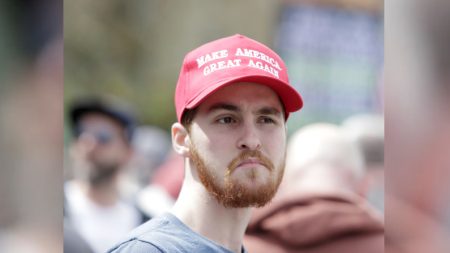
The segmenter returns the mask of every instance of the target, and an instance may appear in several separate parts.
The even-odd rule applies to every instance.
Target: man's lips
[[[253,150],[255,151],[245,151],[240,154],[234,159],[231,161],[228,167],[226,174],[228,176],[236,170],[237,168],[242,169],[250,169],[263,167],[270,171],[272,171],[274,166],[273,166],[272,162],[259,151],[257,150]]]
[[[237,167],[247,167],[256,165],[260,165],[265,166],[263,162],[260,159],[256,158],[249,158],[247,159],[246,159],[239,163]]]

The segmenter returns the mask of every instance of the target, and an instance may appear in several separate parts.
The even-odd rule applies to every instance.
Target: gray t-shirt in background
[[[108,251],[108,253],[190,253],[194,252],[199,253],[232,253],[231,251],[216,243],[193,231],[173,215],[169,213],[166,213],[161,216],[154,218],[132,231],[131,235],[126,239]],[[241,252],[246,253],[244,247]]]

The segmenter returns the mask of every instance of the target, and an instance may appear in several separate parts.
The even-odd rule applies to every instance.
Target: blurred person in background
[[[406,252],[410,253],[429,252],[443,253],[450,252],[450,154],[450,2],[443,0],[419,1],[415,0],[411,1],[400,0],[386,2],[388,11],[386,19],[389,23],[386,32],[386,92],[386,167],[386,253]]]
[[[82,238],[78,231],[75,229],[73,224],[67,219],[65,219],[64,224],[64,231],[63,229],[64,237],[64,242],[63,240],[64,245],[63,252],[66,253],[93,253],[93,251],[84,238]]]
[[[374,205],[384,216],[384,119],[382,115],[376,114],[357,114],[349,117],[342,122],[342,126],[351,139],[356,142],[356,143],[361,150],[364,157],[365,169],[364,184],[363,188],[366,193],[366,197],[372,205]]]
[[[184,176],[184,159],[172,150],[168,155],[167,159],[156,169],[149,184],[140,191],[137,197],[137,203],[141,209],[147,212],[149,216],[153,217],[161,215],[172,208],[180,192]]]
[[[285,177],[276,196],[270,204],[260,209],[254,210],[244,241],[249,252],[285,253],[290,252],[326,253],[355,252],[379,253],[384,252],[384,241],[383,224],[379,214],[365,199],[361,183],[364,171],[363,157],[358,148],[339,126],[325,123],[316,123],[301,128],[291,136],[287,151],[286,168]]]
[[[183,160],[177,154],[175,158],[179,158],[181,163],[175,164],[171,163],[173,156],[171,150],[171,142],[170,135],[160,128],[153,126],[140,126],[135,130],[132,143],[134,152],[125,175],[121,181],[121,187],[128,197],[128,199],[134,200],[136,204],[147,216],[152,217],[157,216],[169,210],[173,205],[177,196],[171,195],[170,189],[174,187],[180,189],[183,175]],[[167,182],[167,184],[160,184],[159,181]],[[156,184],[155,178],[160,178]]]
[[[132,156],[127,166],[129,167],[126,174],[129,178],[130,183],[136,183],[136,185],[131,187],[132,188],[131,193],[148,185],[151,181],[158,167],[164,163],[171,149],[171,144],[170,135],[165,131],[155,126],[137,126],[134,132],[131,144],[134,151]]]
[[[74,140],[70,147],[69,153],[72,160],[72,166],[75,179],[67,182],[64,187],[66,200],[65,213],[67,218],[78,232],[88,243],[96,253],[104,252],[126,234],[145,220],[144,216],[133,204],[123,201],[119,186],[119,179],[133,152],[131,142],[135,126],[135,120],[133,114],[119,102],[106,97],[93,97],[77,100],[71,105],[69,113],[74,136]]]
[[[108,252],[117,252],[246,252],[242,241],[251,213],[251,207],[264,206],[272,199],[281,181],[284,170],[287,129],[286,121],[290,113],[299,110],[303,104],[301,97],[295,89],[289,84],[286,67],[282,59],[273,51],[264,45],[243,35],[237,34],[207,43],[188,53],[184,59],[175,93],[175,104],[178,122],[172,125],[172,142],[174,150],[185,159],[185,175],[182,188],[174,207],[167,213],[153,219],[138,228],[125,239]]]
[[[181,190],[184,177],[184,159],[173,150],[171,151],[165,163],[160,166],[156,172],[152,180],[152,184],[156,185],[165,189],[172,199],[176,200],[177,199]]]

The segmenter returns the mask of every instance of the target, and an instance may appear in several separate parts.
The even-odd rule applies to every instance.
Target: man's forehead
[[[226,103],[220,102],[205,107],[206,113],[210,113],[215,111],[224,110],[240,113],[245,109],[237,105],[230,103]],[[256,106],[252,108],[252,112],[256,114],[275,115],[281,115],[281,110],[277,107],[269,105],[266,105],[262,104],[261,106]]]

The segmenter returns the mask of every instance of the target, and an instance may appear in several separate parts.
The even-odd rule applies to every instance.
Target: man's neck
[[[171,212],[185,224],[194,231],[234,252],[240,253],[242,246],[242,240],[250,218],[251,212],[251,208],[226,208],[217,201],[213,196],[208,193],[201,183],[192,181],[188,183],[184,182],[181,192]]]

